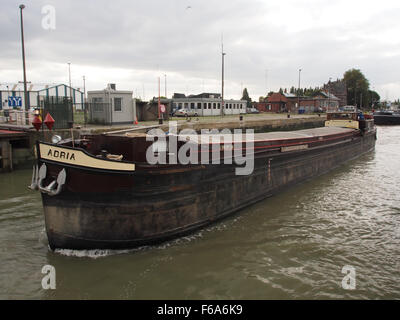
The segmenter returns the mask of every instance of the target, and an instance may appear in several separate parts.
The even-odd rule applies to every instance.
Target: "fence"
[[[86,102],[84,105],[84,111],[86,116],[87,122],[87,123],[96,124],[101,124],[108,125],[112,124],[112,119],[110,103],[98,102]]]
[[[70,98],[60,97],[51,97],[40,97],[38,104],[40,107],[40,112],[43,121],[49,112],[55,121],[53,128],[58,129],[64,129],[69,128],[71,123],[79,125],[94,124],[99,124],[108,125],[112,124],[112,118],[110,104],[108,103],[96,102],[76,103],[73,107]],[[26,120],[29,119],[29,125],[31,125],[35,114],[34,110],[26,111],[14,109],[7,109],[3,110],[0,110],[0,123],[6,123],[16,125],[27,125]]]
[[[24,125],[31,124],[34,118],[34,112],[32,111],[28,111],[13,109],[6,109],[0,111],[0,123],[6,123],[16,125]],[[27,122],[28,119],[28,124]]]
[[[40,102],[40,106],[43,111],[43,120],[49,112],[55,121],[54,126],[55,129],[65,129],[70,128],[74,120],[73,117],[73,109],[72,102],[70,98],[62,97],[57,97],[52,96],[48,97],[41,97]]]

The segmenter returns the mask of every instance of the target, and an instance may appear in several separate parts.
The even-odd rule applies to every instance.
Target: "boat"
[[[400,125],[400,113],[397,113],[391,110],[383,110],[379,111],[376,111],[373,113],[374,119],[375,124],[380,125]]]
[[[376,137],[376,130],[373,119],[361,119],[356,112],[327,113],[327,120],[324,127],[285,132],[275,132],[243,134],[237,139],[220,139],[226,132],[209,131],[205,136],[171,130],[166,134],[160,129],[151,129],[148,133],[123,132],[86,135],[74,140],[54,137],[52,143],[38,141],[36,145],[37,163],[34,167],[31,188],[41,192],[48,243],[51,249],[121,249],[138,247],[158,243],[188,234],[222,219],[252,204],[285,190],[289,187],[327,172],[374,149]],[[177,155],[191,156],[192,162],[177,161]],[[154,163],[154,159],[149,160],[149,153],[167,161]],[[252,163],[252,170],[243,170]],[[239,162],[238,158],[250,160]]]

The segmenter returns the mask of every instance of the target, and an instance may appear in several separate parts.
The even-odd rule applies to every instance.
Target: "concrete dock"
[[[19,149],[25,149],[29,148],[29,141],[28,143],[29,138],[28,133],[19,131],[3,130],[0,129],[0,172],[12,171],[15,163],[16,163],[15,156]]]

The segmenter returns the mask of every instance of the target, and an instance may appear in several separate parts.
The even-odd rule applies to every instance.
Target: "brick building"
[[[312,97],[304,96],[299,97],[295,95],[287,93],[282,94],[278,92],[271,95],[267,98],[267,102],[263,102],[255,103],[254,106],[256,108],[261,112],[272,112],[276,113],[289,111],[293,113],[303,112],[305,113],[321,111],[326,111],[329,105],[329,110],[333,110],[337,109],[339,102],[339,98],[330,93],[331,94],[321,91],[316,95]]]
[[[324,84],[323,89],[326,92],[328,92],[332,94],[339,99],[339,107],[347,105],[347,87],[345,82],[342,78],[342,80],[337,79],[339,80],[334,81],[330,81],[326,84]]]

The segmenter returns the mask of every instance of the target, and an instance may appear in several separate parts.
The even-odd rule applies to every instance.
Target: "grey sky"
[[[0,31],[2,47],[0,51],[0,83],[22,81],[22,71],[19,16],[19,3],[25,3],[24,16],[28,81],[39,83],[68,83],[68,67],[67,62],[71,62],[72,82],[75,87],[83,87],[82,75],[86,76],[87,89],[102,89],[109,83],[117,83],[117,88],[133,90],[135,95],[148,99],[158,94],[157,78],[161,76],[161,93],[164,94],[164,74],[167,74],[167,88],[169,97],[173,92],[198,93],[205,91],[221,92],[221,37],[223,33],[225,57],[225,90],[227,98],[239,98],[242,88],[247,87],[251,97],[255,99],[269,91],[298,85],[298,69],[302,67],[301,78],[301,87],[320,86],[330,78],[340,78],[348,68],[360,68],[382,98],[400,99],[400,82],[399,78],[400,62],[400,1],[308,0],[257,1],[253,0],[180,0],[112,1],[96,0],[66,1],[36,0],[26,1],[2,0],[0,14]],[[45,5],[53,5],[56,11],[56,30],[46,30],[42,28],[42,19],[46,16],[40,12]]]

